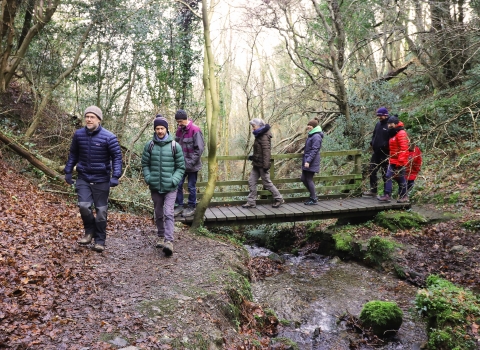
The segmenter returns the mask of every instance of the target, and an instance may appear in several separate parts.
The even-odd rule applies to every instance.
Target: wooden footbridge
[[[302,203],[308,198],[308,192],[300,180],[302,154],[285,154],[272,156],[271,173],[272,180],[282,194],[286,203],[277,209],[272,207],[273,200],[269,191],[263,190],[258,191],[259,197],[256,208],[244,208],[240,205],[245,203],[248,192],[248,180],[237,180],[217,181],[217,187],[210,205],[205,214],[204,225],[209,226],[250,225],[341,218],[345,219],[362,217],[369,218],[381,211],[392,209],[402,209],[409,208],[410,204],[392,202],[388,203],[381,203],[375,198],[362,198],[361,194],[363,186],[360,150],[347,150],[345,151],[322,152],[322,169],[336,169],[314,177],[319,200],[318,204],[309,206]],[[250,164],[244,156],[219,156],[218,161],[231,161],[242,162],[246,167],[247,175],[250,170]],[[283,172],[289,174],[289,178],[275,178],[275,166],[276,162],[281,163]],[[176,217],[176,221],[191,225],[193,217]],[[201,181],[196,185],[200,189],[199,198],[206,183]],[[229,167],[219,168],[219,170],[229,174]],[[236,170],[243,164],[236,164]]]

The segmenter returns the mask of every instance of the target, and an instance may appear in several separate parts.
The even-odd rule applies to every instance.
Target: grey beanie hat
[[[101,109],[96,106],[90,106],[85,109],[84,116],[88,113],[92,113],[96,115],[100,120],[103,120],[103,115]]]
[[[255,118],[250,121],[250,125],[254,125],[262,127],[265,126],[265,122],[261,119],[259,118]]]

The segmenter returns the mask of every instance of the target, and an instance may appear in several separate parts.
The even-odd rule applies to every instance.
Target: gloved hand
[[[119,182],[120,181],[116,178],[112,177],[110,180],[110,187],[114,187],[118,186]]]
[[[253,155],[249,155],[248,158],[249,161],[253,161]]]
[[[263,170],[266,172],[268,172],[270,168],[264,168]]]
[[[74,180],[72,179],[72,175],[70,172],[69,174],[65,174],[65,180],[67,184],[72,185],[74,184]]]

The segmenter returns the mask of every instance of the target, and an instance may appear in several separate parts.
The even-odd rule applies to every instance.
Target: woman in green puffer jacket
[[[152,140],[146,143],[142,156],[142,164],[144,179],[149,186],[154,204],[155,218],[157,229],[158,240],[156,244],[156,248],[163,248],[163,252],[168,256],[173,255],[174,211],[174,207],[177,191],[177,187],[183,176],[185,171],[185,163],[183,153],[180,145],[175,142],[168,132],[168,123],[166,119],[158,114],[153,124],[155,132]]]

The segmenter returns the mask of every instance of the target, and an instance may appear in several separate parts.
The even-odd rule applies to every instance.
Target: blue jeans
[[[188,181],[187,186],[189,194],[188,199],[188,206],[195,208],[196,206],[196,185],[198,172],[185,172],[183,177],[178,186],[176,201],[177,205],[183,206],[184,204],[183,184],[188,176]]]
[[[399,198],[404,198],[407,194],[407,183],[405,179],[405,168],[394,164],[389,164],[386,175],[387,180],[385,183],[384,193],[391,195],[393,186],[392,179],[395,179],[399,186]]]

